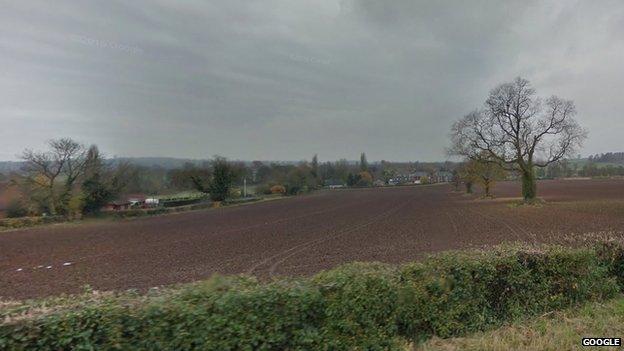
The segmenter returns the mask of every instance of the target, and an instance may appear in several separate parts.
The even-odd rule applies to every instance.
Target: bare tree
[[[492,198],[491,190],[497,180],[503,179],[505,176],[505,172],[499,163],[489,158],[487,154],[482,154],[482,158],[468,160],[461,170],[468,175],[464,176],[473,180],[483,186],[485,198]]]
[[[495,161],[501,163],[506,169],[519,172],[522,178],[522,193],[525,201],[532,201],[537,195],[535,167],[545,167],[570,155],[580,147],[587,135],[586,130],[581,127],[574,118],[576,112],[574,102],[553,96],[544,101],[536,96],[535,91],[526,79],[517,78],[512,82],[502,84],[491,91],[483,109],[474,111],[453,124],[451,132],[451,154],[464,156],[470,159],[479,159],[484,152]]]
[[[48,211],[52,214],[56,214],[60,211],[64,211],[71,195],[71,191],[78,177],[83,174],[87,160],[86,153],[84,146],[68,138],[52,140],[48,142],[49,150],[42,152],[37,152],[27,149],[22,155],[22,159],[26,161],[24,166],[25,174],[25,182],[33,188],[44,192],[44,199]],[[60,191],[57,189],[60,181],[62,181],[63,185]]]

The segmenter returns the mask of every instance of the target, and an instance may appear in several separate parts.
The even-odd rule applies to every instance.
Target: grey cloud
[[[541,95],[556,94],[576,100],[580,122],[591,130],[585,153],[622,150],[618,130],[624,128],[620,95],[624,49],[624,6],[618,2],[469,1],[403,1],[344,0],[305,2],[280,0],[258,1],[136,1],[43,1],[3,2],[0,22],[0,159],[13,159],[24,147],[38,147],[48,138],[67,136],[98,145],[110,155],[206,157],[216,153],[239,159],[303,159],[317,152],[322,159],[355,158],[365,150],[371,159],[412,160],[443,160],[448,130],[452,121],[481,104],[490,88],[521,74],[532,81]]]

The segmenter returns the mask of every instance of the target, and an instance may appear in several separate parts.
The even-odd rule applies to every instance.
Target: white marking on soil
[[[51,269],[53,267],[51,265],[49,266],[44,267],[47,269]]]
[[[23,268],[20,268],[16,269],[17,272],[19,272],[23,270]]]
[[[68,266],[72,265],[72,262],[67,262],[63,263],[63,266]]]

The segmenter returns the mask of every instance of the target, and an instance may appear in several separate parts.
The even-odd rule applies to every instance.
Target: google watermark
[[[128,45],[111,42],[90,37],[82,35],[71,35],[70,38],[73,41],[85,45],[101,48],[122,51],[134,54],[138,54],[143,53],[142,49],[135,46]]]
[[[584,338],[583,337],[581,342],[582,346],[595,347],[618,347],[622,345],[621,338],[603,337],[588,337]]]

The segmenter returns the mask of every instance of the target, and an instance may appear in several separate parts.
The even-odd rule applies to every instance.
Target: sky
[[[216,154],[240,160],[303,160],[318,154],[320,160],[356,159],[365,151],[369,160],[444,160],[451,122],[483,104],[491,88],[520,76],[530,80],[540,96],[556,95],[576,102],[578,122],[590,131],[582,155],[623,150],[624,1],[509,1],[245,0],[22,1],[0,0],[0,160],[15,160],[25,148],[41,149],[51,138],[70,137],[86,144],[97,144],[107,156],[161,156],[205,159]]]

